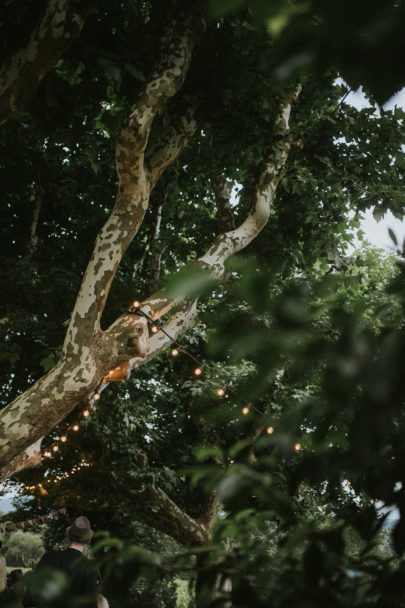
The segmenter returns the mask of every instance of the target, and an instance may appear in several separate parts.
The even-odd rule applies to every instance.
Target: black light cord
[[[139,307],[132,306],[128,311],[129,314],[137,315],[146,319],[150,327],[155,327],[164,334],[179,351],[185,354],[198,365],[198,369],[204,370],[204,373],[208,376],[213,378],[220,383],[223,390],[233,395],[245,404],[245,407],[243,411],[245,415],[251,410],[253,410],[263,417],[265,414],[250,402],[237,391],[231,387],[213,372],[165,330],[163,326],[154,322],[152,318]],[[245,408],[248,408],[248,412],[245,411]]]

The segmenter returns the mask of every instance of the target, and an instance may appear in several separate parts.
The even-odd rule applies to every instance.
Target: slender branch
[[[44,198],[45,192],[44,188],[38,183],[36,190],[36,196],[32,213],[32,220],[30,228],[30,236],[29,241],[27,247],[27,253],[25,257],[24,256],[24,261],[28,263],[31,259],[33,255],[37,248],[38,243],[37,228],[39,219],[39,215],[41,210]]]
[[[235,224],[230,202],[231,193],[229,185],[224,175],[220,174],[212,178],[211,181],[215,195],[215,199],[217,210],[217,221],[219,232],[223,232],[232,230],[235,228]]]
[[[136,274],[143,266],[147,254],[151,250],[151,261],[150,265],[151,271],[151,279],[147,287],[152,291],[156,291],[160,276],[160,265],[161,253],[157,245],[160,234],[160,230],[162,218],[162,212],[164,203],[166,202],[169,183],[167,180],[163,187],[163,190],[159,189],[159,191],[154,190],[151,196],[151,205],[154,209],[154,226],[152,235],[146,244],[143,252],[137,263],[134,266],[132,276],[133,280],[135,278]]]
[[[158,244],[158,235],[153,241],[152,245],[150,269],[150,279],[148,283],[148,290],[155,291],[158,287],[160,280],[160,272],[162,252]],[[157,211],[157,220],[160,224],[162,216],[162,205],[160,205]]]
[[[135,490],[129,489],[130,493],[145,499],[142,504],[137,499],[135,509],[142,521],[154,528],[174,538],[184,546],[188,547],[193,546],[204,546],[209,544],[209,535],[207,531],[207,527],[211,521],[203,518],[197,521],[191,517],[183,510],[161,489],[154,484],[147,484]],[[148,465],[148,456],[143,450],[137,447],[134,455],[136,459],[137,464],[141,469],[145,469]]]
[[[132,279],[135,279],[136,275],[142,268],[145,261],[146,256],[150,249],[150,241],[148,241],[145,246],[145,247],[141,256],[135,264],[134,263],[132,274]]]
[[[218,500],[216,491],[211,491],[206,494],[204,498],[201,502],[199,506],[199,514],[195,521],[206,528],[210,527],[218,518],[220,508],[220,504]]]
[[[0,70],[0,125],[7,121],[10,116],[20,107],[28,101],[38,87],[42,79],[75,41],[79,35],[84,23],[80,0],[49,0],[45,10],[38,22],[32,31],[26,44],[5,61]]]
[[[160,265],[162,254],[161,248],[159,246],[160,231],[163,213],[163,205],[166,203],[169,186],[168,182],[164,185],[164,189],[159,198],[159,200],[155,214],[155,224],[153,233],[150,244],[151,244],[150,277],[147,289],[153,292],[157,290],[160,279]]]

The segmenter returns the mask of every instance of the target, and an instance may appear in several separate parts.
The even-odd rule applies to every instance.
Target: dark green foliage
[[[275,54],[273,68],[278,78],[283,79],[312,67],[315,74],[322,78],[325,70],[332,66],[337,69],[351,87],[356,90],[361,84],[371,93],[376,101],[381,104],[405,85],[405,79],[402,67],[398,59],[404,51],[403,27],[405,20],[404,3],[391,0],[358,1],[340,0],[333,2],[318,0],[291,2],[280,0],[270,2],[266,0],[210,0],[209,5],[214,15],[228,15],[244,9],[254,24],[267,27],[274,40]]]
[[[180,341],[231,389],[222,401],[215,397],[216,382],[207,374],[199,381],[192,377],[193,363],[185,357],[170,359],[166,353],[138,369],[129,382],[106,389],[97,412],[61,450],[60,456],[18,476],[27,486],[41,481],[48,494],[26,492],[13,516],[17,522],[65,505],[70,520],[85,511],[97,532],[108,530],[111,536],[96,541],[95,557],[104,574],[106,596],[113,607],[175,607],[174,577],[196,578],[200,605],[247,607],[403,607],[405,481],[403,395],[405,278],[402,261],[395,277],[392,262],[372,250],[347,256],[347,245],[359,224],[360,212],[373,205],[376,218],[389,209],[400,218],[404,211],[404,113],[354,109],[342,101],[348,88],[335,82],[339,72],[352,87],[362,83],[377,101],[384,101],[404,80],[395,56],[402,56],[402,2],[305,3],[210,1],[214,19],[197,47],[182,94],[198,97],[196,136],[155,187],[145,222],[118,271],[103,319],[104,328],[135,299],[149,295],[151,252],[138,264],[152,235],[157,207],[166,196],[158,247],[162,254],[161,282],[208,249],[218,228],[211,179],[222,172],[234,187],[244,186],[238,204],[233,207],[236,223],[242,222],[250,207],[260,163],[276,143],[271,130],[283,89],[279,79],[301,76],[305,86],[291,121],[296,145],[272,206],[270,220],[258,239],[248,249],[249,261],[240,255],[230,263],[228,283],[215,287],[188,273],[178,276],[189,295],[206,288],[199,305],[200,324]],[[0,165],[2,222],[0,226],[2,332],[0,401],[3,407],[58,361],[66,325],[95,236],[112,208],[116,187],[113,146],[122,120],[154,61],[162,27],[179,9],[181,2],[103,2],[90,6],[82,36],[44,80],[35,97],[2,127]],[[222,504],[210,547],[186,552],[178,542],[141,523],[140,512],[154,512],[158,505],[143,492],[149,483],[161,488],[188,516],[198,519],[216,492]],[[17,31],[33,26],[40,3],[13,0],[1,7],[2,48],[8,48]],[[382,551],[383,504],[398,506],[401,517],[393,532],[393,549]],[[46,548],[63,545],[67,521],[50,522],[45,537]],[[51,443],[76,416],[79,408],[44,441]],[[40,206],[36,242],[29,239],[36,205]],[[92,465],[60,479],[83,458]],[[240,413],[247,400],[256,407],[245,418]],[[152,139],[158,136],[162,125],[156,120]],[[0,606],[11,606],[8,597],[1,596]]]

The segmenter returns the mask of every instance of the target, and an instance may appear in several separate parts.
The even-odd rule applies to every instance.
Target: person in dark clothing
[[[23,577],[23,573],[21,569],[13,569],[8,576],[7,581],[7,588],[10,589],[14,589],[21,580]]]
[[[86,565],[86,559],[83,554],[86,545],[90,544],[93,533],[88,519],[84,516],[80,516],[74,520],[71,526],[67,528],[67,539],[69,544],[68,548],[62,551],[51,551],[44,554],[36,568],[37,571],[47,568],[53,568],[64,572],[67,576],[69,585],[68,590],[73,597],[78,598],[86,598],[86,603],[79,604],[84,608],[97,608],[97,570],[91,571]]]

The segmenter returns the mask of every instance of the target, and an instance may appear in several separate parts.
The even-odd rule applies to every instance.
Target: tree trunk
[[[100,321],[114,276],[122,257],[141,226],[153,188],[163,172],[178,156],[197,128],[193,103],[179,114],[174,103],[167,112],[167,103],[181,88],[190,63],[192,50],[199,35],[205,28],[204,10],[197,4],[189,14],[184,14],[172,23],[162,41],[161,55],[123,124],[117,141],[116,158],[119,186],[114,208],[98,236],[79,291],[64,342],[61,359],[54,368],[0,412],[0,479],[40,461],[39,447],[42,436],[48,433],[79,403],[87,404],[110,370],[126,362],[130,371],[166,349],[170,341],[162,331],[150,338],[148,323],[145,318],[130,314],[121,315],[105,332],[100,329]],[[294,89],[283,99],[275,126],[276,146],[264,164],[256,186],[256,198],[252,210],[242,225],[219,235],[206,254],[192,264],[209,272],[215,280],[222,281],[225,275],[225,263],[228,258],[248,245],[260,232],[268,220],[271,202],[284,172],[292,142],[289,132],[289,117],[292,104],[299,94],[299,89]],[[192,325],[195,318],[196,301],[188,302],[181,292],[171,297],[165,292],[156,292],[141,303],[142,311],[155,320],[175,309],[167,324],[174,339]],[[165,114],[163,131],[151,149],[147,148],[152,122],[157,114]],[[184,97],[180,105],[184,107]]]

